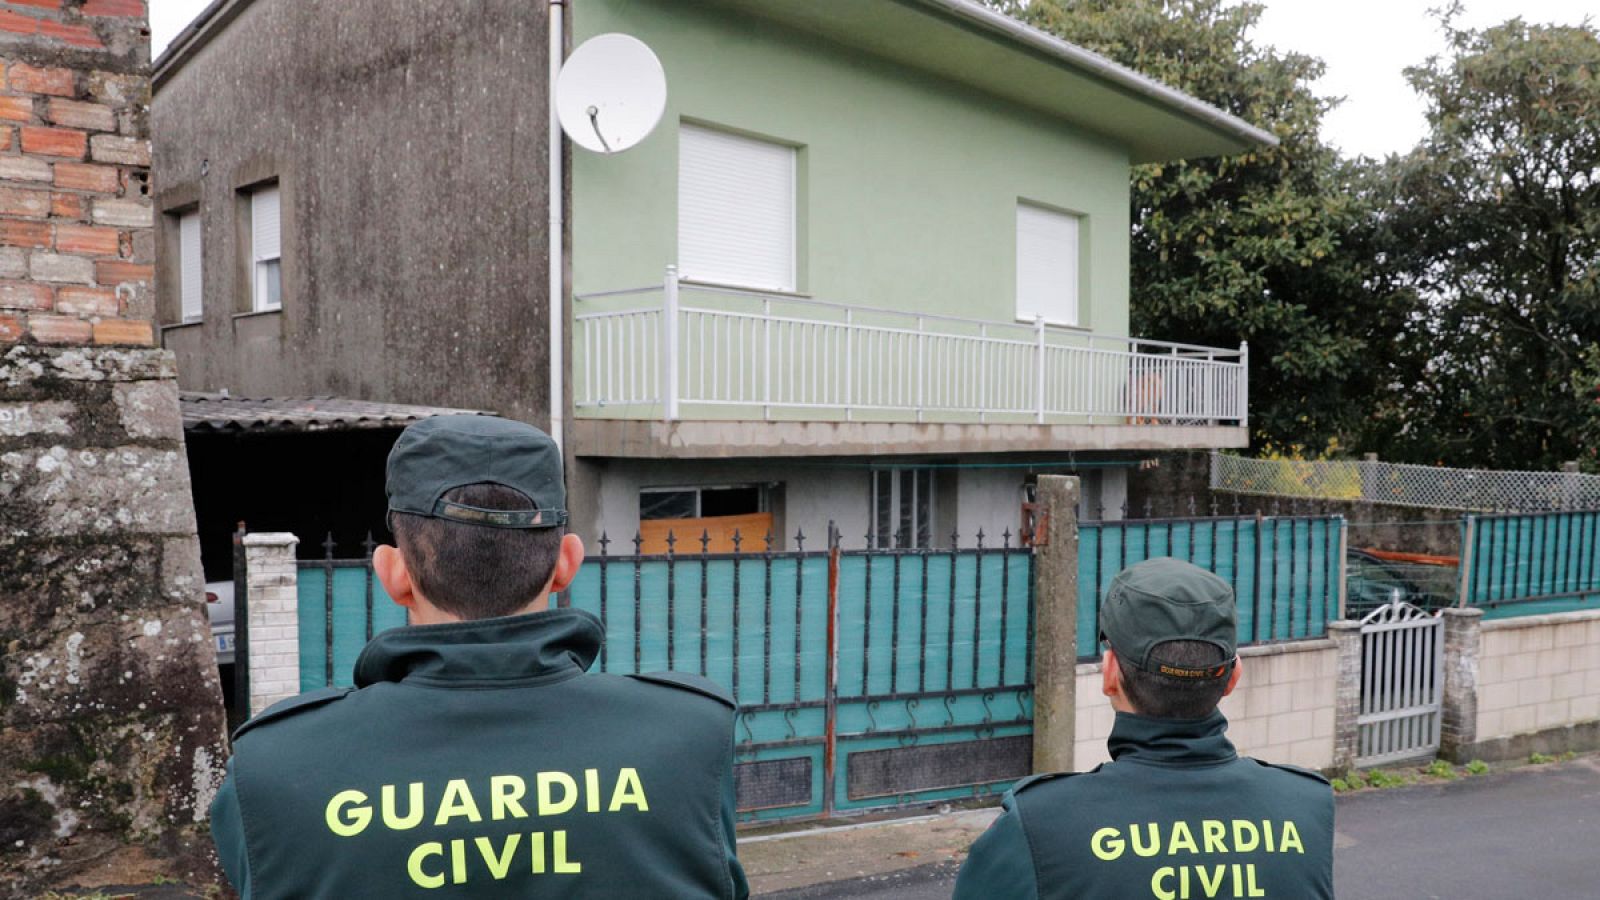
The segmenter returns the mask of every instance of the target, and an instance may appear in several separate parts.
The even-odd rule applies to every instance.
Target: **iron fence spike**
[[[979,550],[983,549],[985,533],[981,525],[976,533],[976,546]]]
[[[735,554],[740,553],[741,537],[740,530],[736,527],[732,537],[732,542]]]
[[[598,542],[602,556],[606,556],[608,546],[611,541],[608,536],[607,532],[603,530]]]
[[[770,528],[766,531],[764,540],[765,542],[765,549],[769,554],[772,550],[773,540],[773,534]]]
[[[638,530],[633,540],[635,547],[635,555],[640,555],[642,544],[642,534]]]
[[[805,538],[803,527],[796,530],[796,544],[798,552],[803,552]]]
[[[1009,545],[1012,534],[1008,526],[1002,534],[1003,540],[1003,548],[1009,549]]]
[[[700,538],[700,542],[702,546],[702,554],[707,553],[710,541],[708,529],[703,529],[702,534]]]

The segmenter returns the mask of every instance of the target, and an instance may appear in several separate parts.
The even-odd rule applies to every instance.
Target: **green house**
[[[1022,530],[1032,473],[1079,470],[1088,516],[1118,516],[1130,467],[1149,449],[1239,447],[1246,445],[1245,350],[1129,338],[1129,166],[1238,152],[1274,139],[1257,128],[1113,63],[965,0],[724,0],[691,4],[645,0],[585,0],[572,8],[573,43],[614,31],[638,37],[655,51],[666,73],[668,100],[662,122],[643,143],[617,154],[572,150],[572,447],[594,486],[596,528],[663,550],[667,530],[693,551],[705,536],[724,551],[735,528],[759,547],[769,527],[780,543],[797,530],[820,537],[830,520],[850,545],[929,546]]]

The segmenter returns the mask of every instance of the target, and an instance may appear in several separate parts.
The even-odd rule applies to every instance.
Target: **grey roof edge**
[[[172,39],[152,64],[152,90],[158,90],[161,84],[212,38],[223,27],[247,7],[253,0],[213,0]]]
[[[941,10],[952,16],[1020,43],[1174,110],[1220,132],[1249,143],[1277,146],[1280,140],[1273,134],[1182,91],[1148,77],[1099,54],[1056,37],[982,5],[974,0],[912,0],[912,2]]]
[[[415,421],[439,415],[494,415],[485,410],[359,400],[323,395],[287,397],[242,397],[210,392],[180,391],[180,405],[184,431],[189,432],[234,433],[302,432],[403,427]]]

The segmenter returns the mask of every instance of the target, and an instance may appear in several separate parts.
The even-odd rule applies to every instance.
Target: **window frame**
[[[934,546],[937,517],[938,491],[935,469],[930,466],[907,466],[877,467],[872,469],[869,513],[872,535],[871,545],[875,549],[930,549]],[[880,519],[880,499],[882,488],[880,481],[887,481],[889,489],[889,515],[897,527],[885,534]],[[901,516],[903,476],[910,473],[912,492],[909,523]],[[926,530],[914,528],[919,519],[927,522]],[[920,497],[925,486],[926,498]]]
[[[245,191],[247,203],[249,224],[248,231],[250,303],[249,313],[281,312],[283,308],[283,287],[282,220],[283,194],[280,183],[275,179],[252,186]],[[259,245],[258,205],[262,196],[270,192],[273,196],[276,206],[276,253],[264,256]],[[272,301],[264,296],[270,285],[270,270],[264,265],[276,263],[277,283],[277,297]]]
[[[187,325],[201,323],[204,319],[204,222],[198,204],[169,212],[177,233],[177,313],[175,325]],[[187,223],[192,223],[194,230],[194,284],[190,284],[190,258],[186,230]],[[190,287],[194,290],[195,311],[193,315],[189,314]]]
[[[1014,285],[1013,308],[1016,321],[1032,324],[1041,315],[1046,325],[1077,329],[1087,329],[1087,318],[1084,301],[1084,238],[1088,217],[1081,213],[1023,198],[1017,198],[1014,214]],[[1046,311],[1024,311],[1023,255],[1025,251],[1023,239],[1025,210],[1037,215],[1058,217],[1072,224],[1071,272],[1067,284],[1070,290],[1069,305],[1072,314],[1069,319],[1054,317]]]
[[[744,132],[701,121],[686,119],[679,121],[676,195],[677,237],[675,252],[681,277],[690,282],[739,288],[770,293],[795,294],[801,291],[802,210],[801,201],[803,172],[801,162],[802,145],[766,136]],[[735,273],[697,270],[685,252],[684,135],[686,131],[713,135],[736,142],[743,142],[784,151],[787,158],[788,216],[787,269],[781,284],[757,284]]]
[[[690,493],[694,495],[694,514],[677,520],[704,518],[704,492],[720,490],[754,490],[757,494],[757,513],[772,512],[770,484],[758,482],[693,485],[661,485],[638,488],[640,502],[638,511],[641,521],[670,521],[674,519],[654,519],[648,520],[644,518],[643,498],[645,494]]]

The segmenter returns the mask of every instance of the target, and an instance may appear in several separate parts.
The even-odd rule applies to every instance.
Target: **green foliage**
[[[1352,789],[1350,784],[1344,778],[1334,778],[1329,781],[1332,788],[1336,793],[1343,793]]]
[[[1542,752],[1535,751],[1530,754],[1529,759],[1530,764],[1538,765],[1547,764],[1555,761],[1556,757],[1542,753]]]
[[[1480,776],[1489,772],[1489,765],[1480,759],[1475,759],[1466,764],[1465,769],[1468,775],[1475,776]]]
[[[1140,166],[1132,171],[1132,306],[1134,333],[1151,337],[1226,346],[1246,339],[1250,344],[1252,445],[1272,449],[1299,445],[1320,447],[1360,426],[1384,368],[1370,364],[1372,355],[1392,353],[1389,342],[1410,309],[1404,295],[1393,295],[1374,269],[1379,237],[1372,203],[1386,194],[1382,185],[1371,183],[1367,164],[1343,162],[1317,132],[1332,101],[1316,96],[1310,85],[1324,70],[1317,59],[1253,43],[1249,33],[1261,14],[1262,5],[1214,0],[990,0],[1005,12],[1205,100],[1276,135],[1281,144],[1229,157]]]
[[[1412,780],[1409,776],[1399,773],[1395,773],[1375,768],[1367,773],[1367,781],[1370,786],[1378,789],[1397,787],[1410,784]]]
[[[1431,777],[1445,779],[1453,779],[1459,776],[1457,771],[1448,761],[1442,760],[1434,760],[1431,764],[1423,769],[1424,774]]]
[[[1414,152],[1387,165],[1383,178],[1395,191],[1384,218],[1392,277],[1428,300],[1415,318],[1399,331],[1388,382],[1397,386],[1378,404],[1369,446],[1389,458],[1510,468],[1554,468],[1565,459],[1582,459],[1591,470],[1600,466],[1600,244],[1600,36],[1592,25],[1573,27],[1531,25],[1517,19],[1481,31],[1456,28],[1454,7],[1440,16],[1451,45],[1448,53],[1407,70],[1408,79],[1428,104],[1429,135]]]

